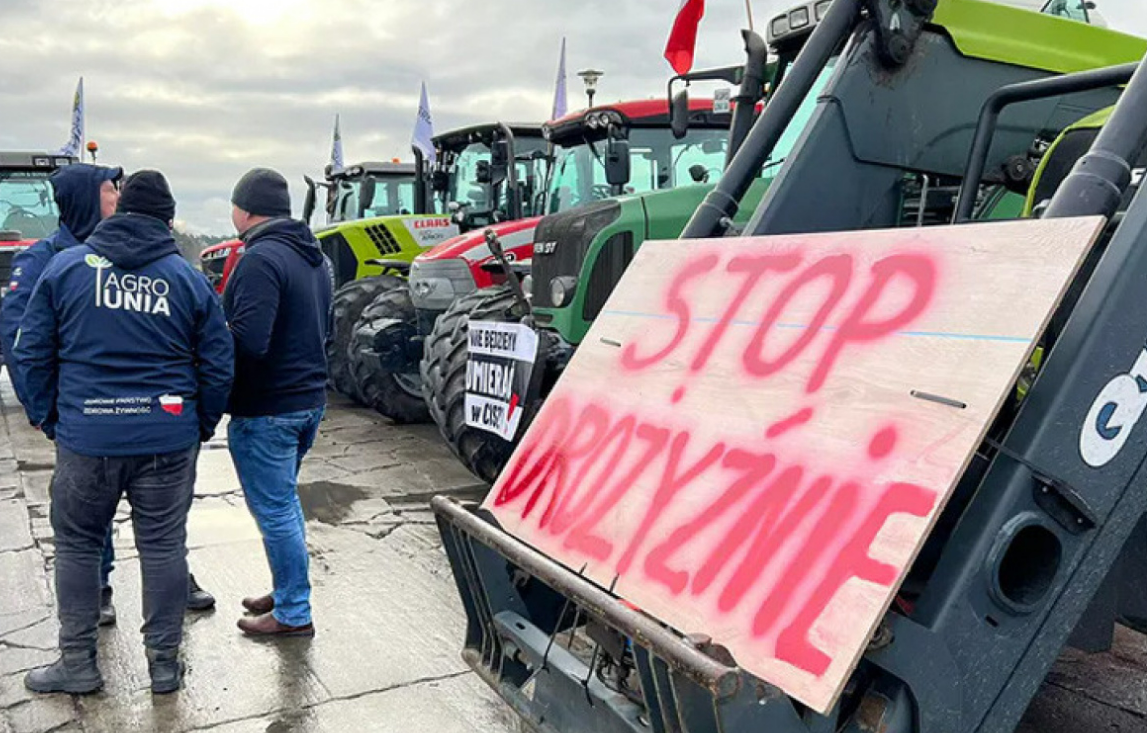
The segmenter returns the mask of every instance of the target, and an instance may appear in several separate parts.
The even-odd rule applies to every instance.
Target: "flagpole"
[[[745,5],[747,14],[748,22],[748,28],[751,32],[755,30],[754,29],[753,14],[751,4],[751,0],[745,0]]]

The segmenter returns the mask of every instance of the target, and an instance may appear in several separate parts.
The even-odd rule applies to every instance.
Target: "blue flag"
[[[567,91],[566,48],[566,40],[563,36],[561,47],[560,58],[555,90],[551,119],[555,120],[565,116],[568,112]]]
[[[68,143],[58,151],[57,155],[65,155],[80,158],[82,154],[85,135],[85,120],[84,105],[83,78],[80,77],[73,101],[71,134]]]
[[[412,146],[414,150],[420,151],[427,162],[433,164],[437,161],[437,156],[433,141],[434,134],[432,118],[429,105],[427,89],[424,81],[422,85],[420,102],[412,139]]]
[[[336,114],[334,129],[330,164],[333,172],[337,172],[342,171],[345,167],[345,162],[340,127],[339,115]]]

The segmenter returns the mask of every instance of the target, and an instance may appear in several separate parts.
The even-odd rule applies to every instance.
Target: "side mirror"
[[[485,185],[492,183],[493,179],[493,174],[491,162],[483,160],[478,162],[476,168],[476,182]]]
[[[431,175],[431,185],[433,192],[442,193],[448,192],[450,181],[448,173],[442,170],[434,170]]]
[[[610,138],[606,149],[605,162],[606,179],[610,186],[618,187],[623,186],[629,182],[631,174],[630,145],[628,139],[618,139]]]
[[[491,151],[490,162],[493,167],[498,168],[508,167],[510,164],[510,147],[509,142],[503,139],[499,139],[494,141],[491,145]]]
[[[675,139],[683,139],[687,133],[689,125],[689,98],[687,89],[680,92],[672,98],[670,105],[670,125],[672,133]]]
[[[307,191],[305,196],[302,214],[303,220],[309,227],[316,205],[317,194],[316,191],[316,184],[314,180],[308,176],[303,176],[307,187]]]
[[[376,190],[376,180],[372,177],[368,176],[363,179],[359,200],[359,218],[363,218],[366,212],[372,205]]]

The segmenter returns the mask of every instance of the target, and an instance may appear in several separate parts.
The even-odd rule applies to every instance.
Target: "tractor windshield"
[[[58,227],[58,213],[48,180],[49,172],[33,171],[10,171],[0,170],[0,231],[6,239],[38,239],[48,236]]]
[[[722,129],[690,129],[685,139],[676,140],[669,129],[650,129],[634,128],[629,133],[631,169],[630,181],[625,187],[625,193],[638,193],[698,184],[718,182],[723,169],[727,147],[727,131]],[[548,192],[545,213],[550,214],[565,210],[593,201],[610,198],[613,194],[606,178],[604,159],[606,142],[599,141],[558,149]]]
[[[450,170],[449,185],[444,197],[446,202],[445,208],[440,199],[435,203],[439,213],[447,213],[456,205],[468,218],[489,219],[495,211],[501,216],[505,216],[507,203],[507,185],[497,186],[498,201],[489,201],[492,186],[483,179],[488,171],[491,155],[490,147],[484,143],[479,142],[470,144],[457,153]],[[536,214],[532,203],[545,181],[548,157],[546,141],[541,137],[522,137],[515,138],[514,149],[517,182],[523,205],[523,215],[532,216]]]
[[[354,179],[344,179],[336,182],[333,205],[329,211],[329,223],[333,224],[360,219],[394,215],[405,215],[413,213],[416,183],[413,174],[404,176],[368,174]]]

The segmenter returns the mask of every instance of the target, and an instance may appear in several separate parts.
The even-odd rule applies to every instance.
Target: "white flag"
[[[332,168],[332,172],[341,172],[345,167],[345,162],[340,127],[339,115],[336,116],[333,135],[333,139],[330,164]]]
[[[76,90],[73,103],[71,136],[67,144],[56,153],[60,155],[65,155],[80,158],[82,154],[85,135],[85,120],[84,105],[83,80],[81,76]]]
[[[566,49],[566,40],[563,36],[561,47],[560,58],[553,105],[552,111],[551,120],[555,120],[563,117],[568,113],[567,90]]]
[[[433,142],[434,135],[432,118],[429,105],[427,89],[424,81],[421,90],[421,98],[412,139],[412,146],[414,150],[420,151],[427,162],[433,165],[436,161],[436,152]]]

